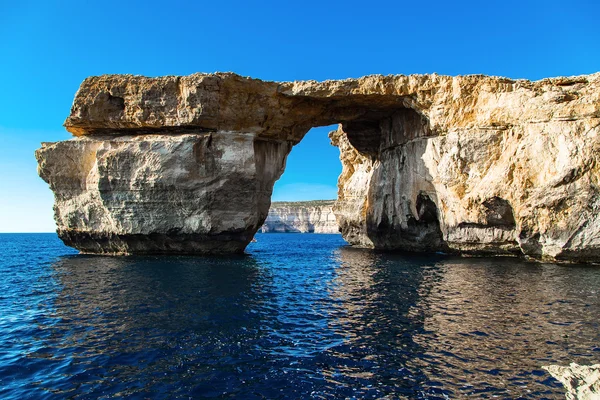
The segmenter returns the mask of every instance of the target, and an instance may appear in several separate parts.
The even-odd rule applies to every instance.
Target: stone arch
[[[596,149],[600,127],[591,120],[600,114],[600,105],[590,100],[596,97],[600,75],[572,78],[557,78],[534,82],[482,76],[451,77],[434,75],[374,76],[336,81],[268,82],[227,73],[151,78],[127,75],[107,75],[85,79],[78,91],[65,127],[77,137],[72,140],[45,144],[36,152],[40,175],[55,193],[55,216],[58,234],[67,244],[89,253],[195,253],[242,252],[267,215],[273,184],[282,173],[288,153],[312,127],[340,124],[329,137],[340,148],[343,171],[340,177],[337,211],[344,236],[351,244],[377,248],[426,251],[450,251],[473,254],[525,254],[536,258],[600,260],[600,230]],[[546,152],[559,162],[540,162]],[[562,151],[571,143],[578,151]]]

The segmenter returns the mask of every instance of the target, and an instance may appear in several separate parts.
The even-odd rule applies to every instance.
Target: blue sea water
[[[327,398],[499,398],[564,399],[563,387],[540,368],[544,365],[577,363],[588,364],[600,362],[600,268],[592,266],[563,266],[527,263],[514,259],[464,259],[441,256],[393,255],[349,248],[338,235],[290,234],[260,234],[243,257],[115,257],[79,255],[62,244],[55,234],[0,234],[0,399],[49,398],[233,398],[250,399]]]

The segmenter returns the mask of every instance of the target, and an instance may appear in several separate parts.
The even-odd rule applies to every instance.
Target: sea
[[[563,386],[541,368],[546,365],[591,364],[600,362],[600,266],[529,263],[515,258],[460,258],[441,255],[388,254],[349,247],[339,235],[307,234],[258,234],[244,255],[212,257],[170,256],[84,256],[63,245],[55,234],[0,234],[0,399],[142,399],[153,398],[326,399],[447,399],[451,398],[564,399]]]

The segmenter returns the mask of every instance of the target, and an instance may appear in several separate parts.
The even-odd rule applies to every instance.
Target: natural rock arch
[[[600,120],[600,74],[579,77],[546,79],[538,82],[481,76],[448,77],[435,75],[375,76],[338,81],[266,82],[228,73],[154,78],[125,75],[90,77],[82,83],[65,126],[77,137],[68,141],[44,144],[36,153],[40,173],[55,193],[55,213],[59,236],[68,244],[88,253],[213,253],[242,251],[267,216],[273,184],[283,171],[288,153],[312,127],[339,123],[338,130],[330,134],[333,143],[340,148],[343,170],[338,183],[339,195],[335,210],[345,239],[354,245],[392,250],[439,251],[475,254],[523,254],[536,258],[592,261],[600,259],[598,140]]]

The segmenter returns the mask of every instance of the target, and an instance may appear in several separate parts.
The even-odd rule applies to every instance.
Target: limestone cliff
[[[290,147],[286,142],[256,142],[253,135],[241,134],[216,135],[199,134],[176,134],[117,136],[94,135],[51,144],[46,143],[37,151],[41,177],[49,182],[55,194],[55,217],[59,235],[65,243],[84,252],[101,253],[218,253],[241,252],[262,224],[269,209],[272,184],[266,183],[278,178],[283,168],[283,160]]]
[[[335,200],[318,200],[314,201],[282,202],[272,202],[268,215],[260,231],[264,233],[280,232],[281,233],[339,233],[339,230],[333,208]]]
[[[386,249],[456,252],[462,254],[521,254],[537,259],[580,261],[600,261],[600,160],[600,74],[532,81],[482,76],[374,76],[336,81],[266,82],[226,73],[154,78],[126,75],[110,75],[88,78],[81,84],[65,126],[77,139],[44,145],[37,153],[40,174],[55,192],[55,212],[59,235],[66,243],[87,252],[111,253],[180,252],[201,253],[242,251],[267,216],[273,184],[283,171],[287,154],[311,127],[339,123],[339,129],[331,135],[332,143],[339,147],[343,166],[335,212],[344,238],[354,245]]]

